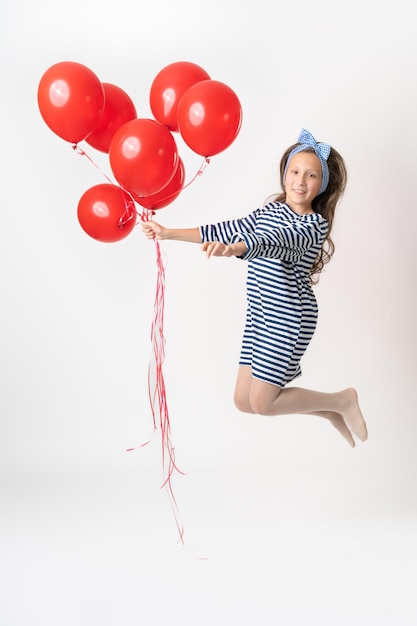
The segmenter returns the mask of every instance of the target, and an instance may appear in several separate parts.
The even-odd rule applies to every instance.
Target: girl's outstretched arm
[[[149,239],[168,240],[166,239],[195,243],[202,243],[200,228],[174,229],[167,228],[152,220],[142,221],[142,229],[146,237]],[[202,246],[202,251],[206,252],[207,257],[214,256],[239,256],[244,255],[247,251],[247,245],[243,240],[232,244],[225,244],[218,241],[212,242],[204,242]]]
[[[142,222],[142,229],[145,235],[148,239],[169,240],[176,240],[194,243],[202,243],[200,232],[198,228],[176,229],[167,228],[151,220]]]

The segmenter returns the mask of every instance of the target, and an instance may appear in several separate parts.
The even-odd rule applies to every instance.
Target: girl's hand
[[[243,241],[232,244],[224,244],[220,242],[207,242],[203,243],[202,247],[202,251],[205,252],[208,258],[212,256],[225,256],[223,257],[239,256],[243,255],[247,249],[245,243]]]
[[[152,220],[142,221],[142,229],[145,235],[149,239],[155,239],[161,240],[166,238],[167,234],[167,229]]]

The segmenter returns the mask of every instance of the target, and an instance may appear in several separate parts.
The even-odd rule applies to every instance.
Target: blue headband
[[[317,143],[312,134],[305,129],[302,129],[298,138],[298,143],[301,143],[291,151],[288,157],[284,172],[283,179],[285,180],[287,169],[291,158],[296,154],[302,151],[312,148],[320,160],[322,169],[322,181],[319,194],[323,193],[327,188],[329,180],[329,173],[327,161],[331,149],[330,145],[322,143]]]

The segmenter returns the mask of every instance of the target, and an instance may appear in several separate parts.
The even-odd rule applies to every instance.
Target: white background
[[[414,2],[301,0],[297,2],[169,1],[7,0],[0,9],[1,97],[1,399],[0,623],[5,626],[233,625],[416,625],[414,594],[417,581],[415,296],[416,168],[417,106]],[[76,206],[84,191],[111,174],[106,156],[85,145],[97,168],[46,127],[37,106],[37,86],[47,67],[64,60],[85,63],[104,82],[116,83],[132,97],[140,117],[150,117],[149,90],[154,76],[172,61],[192,61],[235,90],[241,102],[244,122],[238,137],[157,219],[168,226],[190,226],[245,215],[279,189],[277,171],[281,154],[305,126],[320,141],[329,142],[346,158],[349,186],[337,213],[334,234],[336,252],[316,291],[320,310],[319,327],[303,363],[303,377],[296,383],[327,392],[355,385],[369,428],[369,441],[352,450],[328,424],[307,416],[263,418],[239,414],[231,403],[245,307],[245,264],[234,259],[205,259],[197,246],[166,241],[165,378],[172,434],[180,470],[172,482],[185,529],[185,548],[180,546],[167,492],[160,489],[162,474],[159,431],[148,446],[127,454],[126,449],[144,442],[153,434],[146,379],[151,350],[149,338],[156,278],[155,249],[138,228],[122,242],[104,245],[88,237],[77,223]],[[202,161],[177,139],[189,182]]]

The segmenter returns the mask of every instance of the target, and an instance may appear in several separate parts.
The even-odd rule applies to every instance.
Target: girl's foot
[[[343,399],[343,407],[341,411],[344,420],[352,432],[362,441],[366,441],[368,436],[366,424],[360,409],[356,390],[352,388],[349,388],[341,392]]]
[[[352,448],[355,447],[355,442],[353,438],[352,434],[347,425],[341,414],[334,412],[330,411],[323,415],[341,434],[346,440]]]

